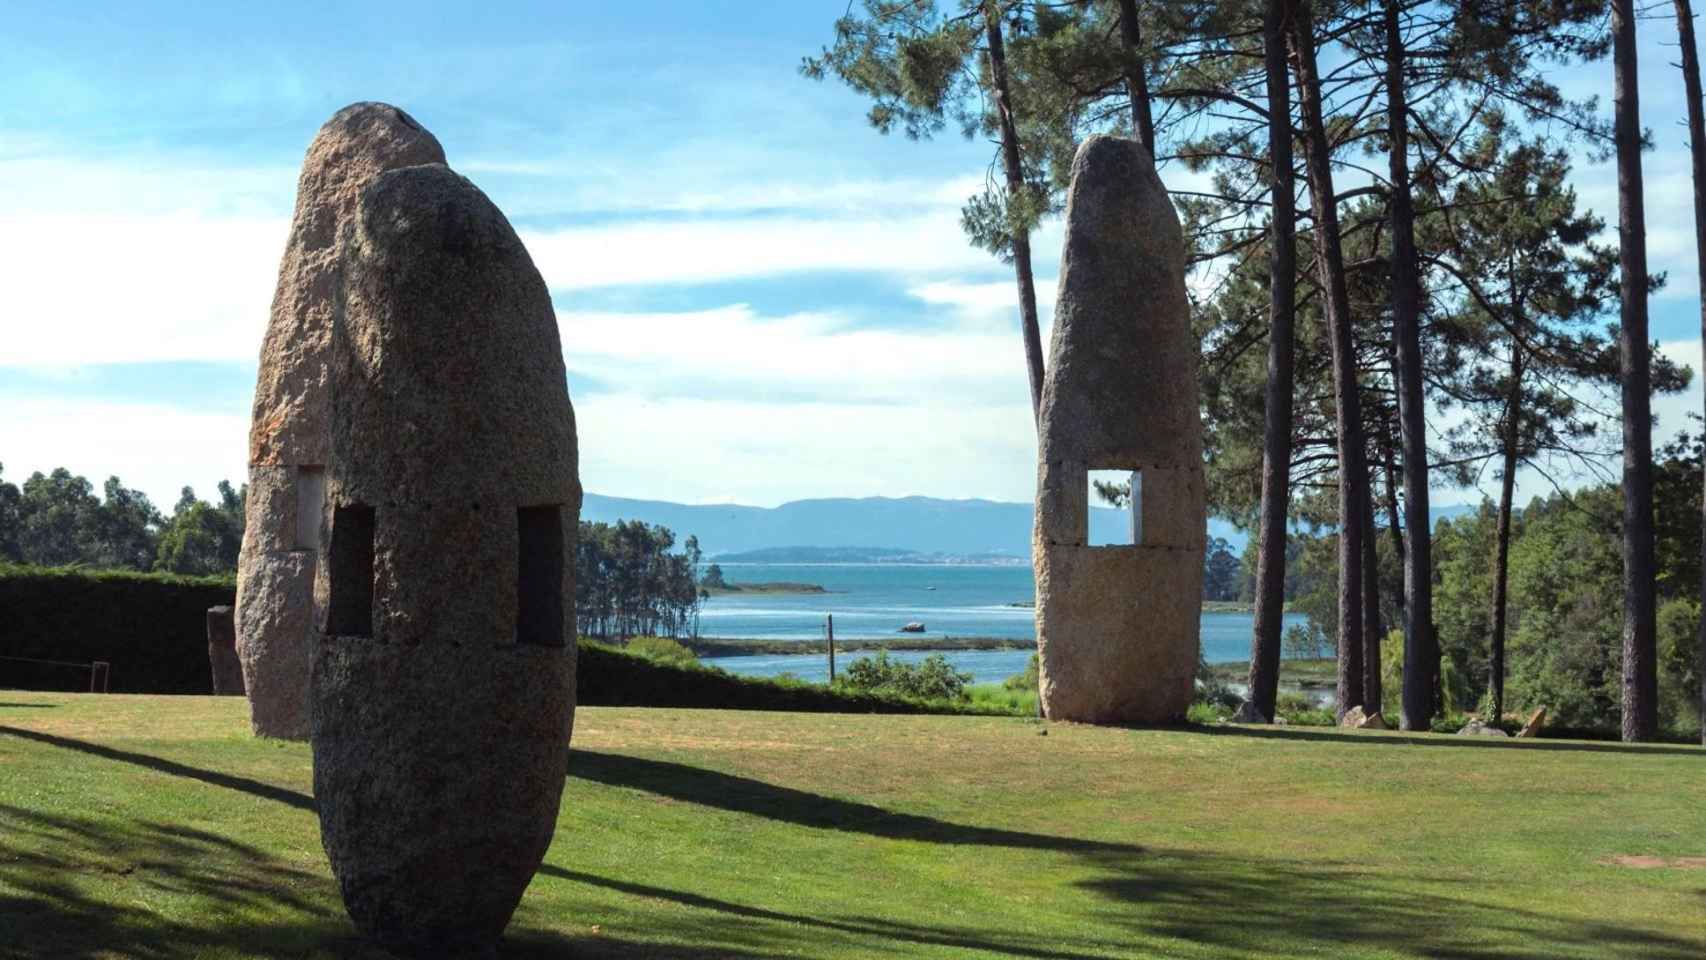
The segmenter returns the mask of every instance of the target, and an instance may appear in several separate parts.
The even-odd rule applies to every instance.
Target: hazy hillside
[[[924,497],[812,499],[788,502],[771,509],[731,504],[693,505],[586,494],[581,517],[590,521],[640,520],[669,527],[681,538],[696,534],[706,556],[781,547],[846,547],[877,548],[959,556],[993,554],[1022,558],[1029,555],[1032,520],[1032,504],[980,500],[953,500]],[[1092,508],[1092,533],[1099,539],[1112,540],[1128,520],[1123,510]],[[1218,518],[1209,520],[1209,535],[1226,539],[1236,553],[1242,551],[1249,535]],[[1434,521],[1473,510],[1466,506],[1447,506],[1433,510]]]

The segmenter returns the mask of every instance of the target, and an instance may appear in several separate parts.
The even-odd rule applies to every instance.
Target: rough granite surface
[[[213,694],[220,696],[244,695],[244,684],[240,662],[236,654],[234,616],[233,606],[225,605],[210,607],[206,615],[206,627]]]
[[[362,190],[385,170],[445,160],[437,140],[403,111],[387,104],[363,102],[342,109],[322,127],[308,149],[299,178],[295,210],[260,356],[249,444],[250,484],[239,564],[237,614],[238,650],[250,699],[252,726],[256,735],[295,739],[308,737],[309,611],[316,545],[298,543],[303,510],[313,506],[298,503],[301,468],[323,468],[329,453],[327,382],[334,312],[339,309],[344,239]]]
[[[1195,343],[1184,285],[1184,244],[1176,213],[1146,151],[1134,141],[1095,135],[1082,144],[1073,162],[1058,293],[1039,424],[1039,466],[1033,547],[1041,699],[1049,719],[1101,723],[1163,723],[1183,717],[1191,699],[1198,656],[1205,501]],[[1132,546],[1088,546],[1088,471],[1142,471],[1142,542]]]
[[[314,785],[324,845],[351,917],[362,931],[396,952],[433,955],[491,951],[545,854],[558,817],[574,711],[573,559],[581,498],[575,428],[556,321],[546,286],[508,221],[479,189],[445,166],[433,164],[384,172],[363,192],[345,258],[344,297],[332,344],[327,534],[321,538],[312,692]],[[518,510],[535,515],[544,509],[555,587],[565,601],[551,633],[517,643],[531,556]],[[371,588],[365,616],[350,618],[347,598]],[[372,543],[369,572],[359,544]]]

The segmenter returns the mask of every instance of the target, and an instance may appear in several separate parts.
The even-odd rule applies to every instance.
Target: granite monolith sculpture
[[[445,161],[437,140],[403,111],[383,103],[358,103],[342,109],[322,127],[310,145],[300,175],[294,215],[261,352],[249,443],[249,482],[237,588],[237,646],[256,735],[304,740],[308,737],[312,590],[324,500],[324,472],[329,450],[327,379],[333,317],[340,291],[344,235],[362,190],[383,170]]]
[[[235,640],[234,611],[231,605],[221,605],[208,608],[206,614],[206,629],[212,689],[215,696],[242,696],[245,691],[240,661],[236,655]]]
[[[1177,216],[1146,149],[1135,141],[1094,135],[1080,147],[1072,164],[1058,292],[1039,420],[1039,466],[1033,544],[1041,702],[1047,718],[1082,722],[1152,724],[1182,718],[1191,700],[1198,657],[1205,511],[1196,342],[1190,327],[1184,280],[1184,244]],[[1118,470],[1132,478],[1133,543],[1092,546],[1088,521],[1090,471]]]
[[[324,845],[350,915],[363,932],[397,953],[438,955],[487,952],[495,945],[552,840],[564,783],[575,694],[574,558],[580,503],[576,435],[555,314],[544,282],[507,219],[477,187],[442,164],[382,172],[361,194],[344,258],[342,309],[334,314],[326,497],[329,511],[314,588],[318,615],[311,685],[314,787]]]

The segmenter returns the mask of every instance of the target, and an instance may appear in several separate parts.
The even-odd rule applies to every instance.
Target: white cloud
[[[107,477],[116,473],[127,487],[144,490],[160,509],[169,511],[183,485],[192,485],[203,499],[211,497],[219,479],[238,485],[246,481],[247,411],[212,414],[146,404],[30,398],[6,398],[4,416],[0,416],[0,455],[6,482],[19,483],[33,471],[46,472],[62,466],[89,479],[99,489]]]
[[[185,213],[156,215],[30,214],[0,217],[0,263],[6,264],[7,280],[2,310],[5,335],[0,338],[0,366],[46,366],[186,360],[253,360],[258,354],[289,223],[283,219],[209,217]]]
[[[988,269],[992,262],[988,255],[967,245],[955,211],[942,211],[898,217],[844,218],[777,217],[627,222],[520,232],[524,241],[552,290],[569,290],[602,286],[699,283],[810,271],[878,271],[912,275]]]

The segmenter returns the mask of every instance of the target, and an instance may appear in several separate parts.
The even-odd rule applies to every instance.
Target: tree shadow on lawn
[[[0,702],[0,708],[19,709],[46,709],[57,708],[60,704],[30,703],[6,702]]]
[[[0,736],[12,736],[119,762],[139,766],[172,775],[200,781],[212,785],[242,792],[311,812],[315,810],[313,798],[297,791],[245,777],[202,769],[152,755],[122,750],[85,741],[0,724]]]
[[[1355,744],[1365,746],[1408,746],[1614,753],[1641,756],[1679,755],[1706,760],[1706,747],[1553,740],[1533,738],[1441,735],[1424,735],[1416,733],[1382,732],[1351,733],[1335,732],[1335,728],[1239,725],[1191,725],[1173,728],[1179,732],[1203,735]]]

